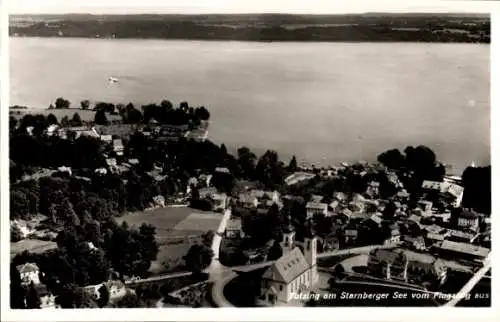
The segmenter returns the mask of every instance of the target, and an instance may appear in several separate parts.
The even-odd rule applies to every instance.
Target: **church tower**
[[[317,238],[312,230],[312,226],[308,221],[305,228],[303,247],[304,256],[310,268],[310,280],[312,281],[312,285],[318,281],[317,262]]]
[[[287,218],[287,225],[283,232],[283,238],[281,243],[280,244],[283,250],[283,254],[285,254],[291,251],[294,247],[294,243],[295,233],[294,228],[291,223],[291,219],[289,215]]]

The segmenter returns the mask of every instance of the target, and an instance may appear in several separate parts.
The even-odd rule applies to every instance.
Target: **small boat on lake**
[[[117,83],[119,82],[118,78],[114,77],[109,77],[108,80],[108,82],[113,83]]]

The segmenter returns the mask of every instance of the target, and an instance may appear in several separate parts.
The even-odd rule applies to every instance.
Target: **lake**
[[[10,76],[11,92],[10,103],[44,109],[59,96],[69,99],[75,107],[83,100],[144,104],[169,99],[175,104],[185,100],[194,106],[205,105],[211,112],[210,138],[233,149],[244,144],[259,154],[274,148],[286,162],[294,153],[300,161],[330,164],[354,160],[375,160],[377,155],[384,150],[422,144],[434,149],[440,160],[454,165],[457,173],[473,161],[478,165],[490,165],[490,45],[419,43],[273,43],[206,41],[127,40],[55,38],[10,38]],[[109,84],[109,76],[119,77],[119,83]]]

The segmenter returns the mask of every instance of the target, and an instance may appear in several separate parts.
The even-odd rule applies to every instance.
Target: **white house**
[[[470,230],[475,232],[479,232],[480,219],[479,215],[477,213],[470,211],[464,211],[458,216],[457,221],[457,225],[459,229]]]
[[[451,204],[455,207],[459,207],[461,205],[463,197],[464,189],[463,187],[459,185],[448,181],[440,182],[424,180],[422,184],[422,189],[427,190],[431,190],[436,191],[448,197],[452,200]]]
[[[242,230],[242,226],[241,219],[235,218],[228,220],[227,226],[225,232],[225,237],[228,238],[240,238],[244,237],[244,234]]]
[[[316,254],[317,238],[311,235],[306,235],[302,244],[303,252],[295,246],[294,235],[294,230],[290,229],[284,233],[282,243],[283,255],[266,270],[262,277],[261,284],[261,289],[259,299],[268,305],[284,304],[288,302],[292,299],[294,294],[308,294],[312,286],[318,281],[318,276],[316,262]]]
[[[24,285],[29,285],[32,281],[36,286],[36,284],[40,284],[39,275],[40,270],[39,269],[37,265],[33,263],[27,263],[25,264],[19,265],[16,267],[20,274],[21,278],[21,283]]]
[[[315,214],[319,213],[325,215],[327,215],[328,211],[328,204],[319,202],[308,202],[306,205],[307,218],[312,218]]]
[[[87,286],[83,288],[91,294],[94,294],[98,299],[100,296],[99,289],[104,285],[107,289],[109,293],[109,298],[110,300],[114,300],[122,297],[126,295],[127,291],[127,289],[125,285],[121,282],[119,281],[111,280],[100,284]]]

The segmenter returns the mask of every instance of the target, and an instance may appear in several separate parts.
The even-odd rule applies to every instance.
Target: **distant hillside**
[[[368,13],[366,14],[331,15],[254,14],[225,15],[221,14],[199,15],[159,15],[151,14],[129,15],[102,15],[80,14],[54,15],[10,15],[9,20],[9,35],[14,36],[68,37],[113,38],[197,39],[267,41],[412,41],[435,42],[473,42],[490,43],[490,15],[436,14],[398,14]]]

